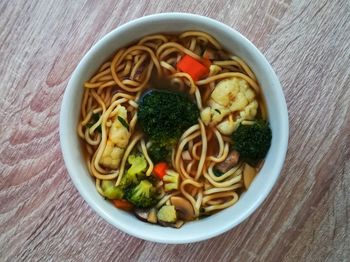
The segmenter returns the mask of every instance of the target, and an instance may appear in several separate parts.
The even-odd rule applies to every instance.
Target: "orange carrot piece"
[[[166,175],[166,171],[168,168],[168,164],[165,162],[161,162],[157,164],[154,167],[153,172],[156,176],[162,180],[165,175]]]
[[[202,78],[209,73],[208,60],[204,61],[199,61],[188,55],[184,55],[177,64],[177,69],[190,75],[194,81],[196,81]]]
[[[113,204],[118,208],[124,210],[129,211],[133,209],[133,205],[128,201],[124,199],[114,199],[116,200],[112,200]]]

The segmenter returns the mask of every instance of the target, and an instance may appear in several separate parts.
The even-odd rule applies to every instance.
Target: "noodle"
[[[182,151],[185,145],[191,140],[195,138],[201,134],[202,133],[198,131],[194,133],[187,137],[182,140],[178,148],[175,159],[175,167],[177,171],[179,171],[180,159]]]
[[[217,75],[213,76],[203,80],[197,81],[197,85],[202,85],[207,84],[214,81],[221,79],[233,77],[238,77],[243,79],[247,81],[254,89],[258,94],[259,92],[259,87],[257,83],[252,79],[248,76],[239,72],[226,72],[228,73],[224,73]]]
[[[211,165],[208,170],[209,175],[213,181],[219,182],[234,175],[235,176],[237,176],[237,174],[240,174],[242,170],[241,169],[242,166],[240,165],[234,167],[230,169],[219,177],[215,176],[212,169],[213,169],[213,165]]]
[[[190,50],[179,44],[174,42],[169,42],[164,44],[159,47],[156,53],[157,57],[161,57],[162,52],[168,48],[173,48],[169,50],[173,51],[171,52],[167,51],[167,55],[171,54],[170,53],[176,52],[180,51],[178,52],[184,53],[193,57],[197,59],[201,59],[201,58]]]
[[[147,150],[144,139],[142,139],[141,142],[142,153],[143,153],[149,165],[149,166],[146,172],[146,176],[150,176],[154,166],[152,160],[149,158]]]
[[[232,197],[232,199],[222,204],[211,205],[207,207],[204,208],[205,212],[211,212],[215,210],[222,209],[226,208],[233,205],[233,204],[237,202],[238,198],[238,194],[234,191],[232,192],[219,193],[215,195],[212,195],[206,199],[203,198],[203,203],[204,205],[206,201],[217,198],[228,197]]]
[[[234,185],[229,187],[213,188],[208,189],[203,192],[204,195],[208,195],[221,192],[230,191],[237,189],[243,186],[241,185],[243,184],[238,183]]]
[[[199,121],[200,125],[202,140],[202,150],[198,166],[197,173],[195,179],[196,180],[198,180],[202,173],[203,168],[205,159],[206,158],[207,146],[207,141],[204,124],[203,125],[202,121]]]
[[[119,170],[121,174],[123,174],[125,166],[126,161],[130,153],[138,141],[142,138],[142,134],[139,134],[135,136],[129,144],[126,150],[125,151]],[[121,178],[123,176],[119,176],[117,182],[116,181],[116,186],[120,184]]]
[[[232,178],[223,182],[217,182],[206,172],[204,172],[204,175],[205,177],[213,186],[218,187],[225,187],[230,186],[241,181],[242,177],[242,175],[239,175],[235,176]]]
[[[178,72],[180,73],[175,73],[175,74],[170,76],[170,78],[184,77],[184,78],[188,79],[191,84],[190,90],[189,93],[192,94],[196,91],[197,87],[189,74],[185,73]]]
[[[188,31],[183,33],[178,37],[183,38],[191,36],[199,36],[207,40],[215,47],[219,50],[221,49],[221,45],[211,36],[210,35],[203,32],[193,31]]]

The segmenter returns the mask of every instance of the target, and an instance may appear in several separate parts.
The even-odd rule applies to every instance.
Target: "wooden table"
[[[350,257],[350,76],[350,2],[346,0],[308,0],[202,1],[125,1],[90,1],[80,0],[70,1],[44,0],[38,1],[2,0],[0,4],[0,102],[0,171],[1,175],[0,194],[0,261],[9,261],[235,261],[349,261]],[[264,53],[275,69],[281,81],[289,108],[290,124],[290,143],[285,165],[277,184],[262,206],[248,219],[234,229],[216,238],[198,243],[182,245],[167,245],[148,242],[130,236],[112,227],[91,210],[74,187],[67,173],[60,150],[58,125],[61,100],[69,78],[80,59],[95,42],[112,29],[128,21],[145,15],[169,11],[191,12],[211,17],[223,22],[243,33]]]

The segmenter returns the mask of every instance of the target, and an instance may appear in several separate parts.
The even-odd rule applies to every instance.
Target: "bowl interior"
[[[122,230],[132,235],[143,239],[165,243],[184,243],[198,241],[210,238],[228,230],[238,224],[252,213],[262,202],[271,190],[278,177],[283,164],[287,148],[288,138],[288,117],[286,105],[282,90],[276,75],[263,55],[244,37],[230,27],[211,19],[195,15],[176,13],[170,13],[144,17],[130,22],[114,30],[98,42],[84,57],[74,72],[65,92],[62,104],[60,119],[60,133],[61,145],[65,162],[69,173],[75,185],[82,196],[95,211],[110,223]],[[114,208],[109,202],[104,200],[95,189],[94,181],[88,172],[83,156],[79,139],[76,132],[80,111],[80,104],[83,92],[83,83],[89,79],[105,61],[113,55],[119,48],[136,41],[144,36],[156,33],[175,33],[190,30],[197,30],[207,32],[218,40],[224,48],[242,58],[252,69],[261,85],[269,114],[270,123],[273,135],[271,147],[265,161],[263,168],[253,182],[248,191],[244,193],[235,205],[207,218],[185,224],[182,228],[177,229],[162,227],[145,223],[140,221],[132,215]]]

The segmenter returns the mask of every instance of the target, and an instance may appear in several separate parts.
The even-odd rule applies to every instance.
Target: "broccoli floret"
[[[166,174],[163,178],[164,186],[164,190],[166,191],[177,190],[179,187],[179,177],[180,177],[178,173],[172,170],[167,170]]]
[[[140,101],[138,109],[138,123],[143,131],[158,148],[155,158],[160,159],[159,154],[166,153],[169,151],[164,149],[173,147],[177,142],[184,131],[193,125],[197,123],[199,116],[199,111],[197,105],[184,95],[180,93],[160,90],[152,90],[144,95]]]
[[[129,186],[137,184],[139,181],[138,174],[134,173],[131,173],[125,172],[121,180],[120,185],[121,186],[124,188],[129,187]]]
[[[145,171],[147,167],[147,162],[143,155],[141,154],[137,154],[139,155],[130,155],[128,158],[128,163],[131,165],[127,172],[129,175],[139,174]]]
[[[141,154],[138,154],[134,155],[130,155],[128,158],[128,163],[131,165],[124,175],[123,176],[120,185],[124,187],[125,188],[131,185],[134,185],[138,183],[144,176],[143,172],[146,170],[147,166],[147,162],[143,155]]]
[[[265,121],[259,120],[251,125],[240,125],[237,129],[232,135],[233,144],[233,148],[239,152],[241,158],[251,163],[255,163],[265,157],[269,149],[271,144],[272,134],[271,130],[268,124]]]
[[[133,204],[137,207],[142,208],[147,208],[152,206],[156,204],[156,189],[154,185],[149,181],[147,180],[143,180],[136,186],[128,189],[126,193],[126,198]]]
[[[151,141],[152,145],[148,148],[148,153],[150,157],[154,163],[158,163],[164,161],[168,162],[171,158],[171,154],[172,146],[170,145],[160,145],[159,143]]]
[[[128,158],[128,162],[131,166],[123,176],[119,185],[115,187],[116,181],[114,180],[102,180],[101,187],[103,192],[103,196],[109,199],[122,199],[128,187],[132,186],[139,183],[139,182],[144,176],[143,172],[147,169],[147,163],[143,155],[130,155]]]
[[[103,197],[104,196],[109,199],[119,199],[123,198],[124,194],[124,190],[122,186],[115,186],[116,181],[114,180],[102,180],[101,187],[103,193]]]

